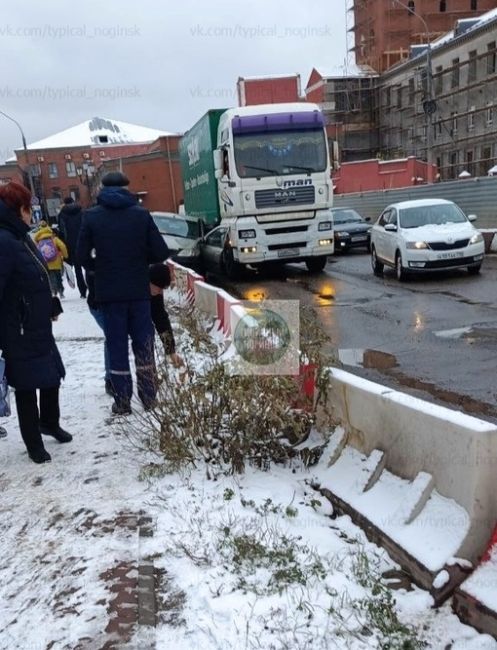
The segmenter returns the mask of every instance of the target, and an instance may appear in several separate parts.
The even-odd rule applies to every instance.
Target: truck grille
[[[459,240],[452,243],[440,242],[434,242],[428,243],[429,249],[440,251],[452,250],[466,247],[469,243],[469,239],[462,239],[464,240]]]
[[[285,243],[270,245],[268,245],[268,250],[272,250],[270,251],[277,250],[285,249],[298,248],[305,248],[306,246],[306,242],[293,242],[291,243]]]
[[[258,209],[276,206],[281,207],[296,205],[311,204],[315,202],[315,190],[314,186],[305,186],[286,189],[278,189],[259,190],[255,192],[255,204]]]
[[[290,234],[298,232],[307,232],[308,228],[307,224],[302,226],[291,226],[276,228],[266,229],[265,231],[266,235],[272,236],[273,235],[286,234]]]

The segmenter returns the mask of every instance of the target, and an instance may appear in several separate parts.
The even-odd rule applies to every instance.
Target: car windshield
[[[334,224],[357,223],[363,222],[362,218],[355,210],[349,209],[345,209],[341,210],[333,210],[332,212],[333,220]]]
[[[323,128],[317,129],[308,129],[258,133],[242,133],[234,135],[234,150],[237,172],[241,178],[310,173],[324,171],[327,165],[327,158],[326,145]]]
[[[180,218],[154,215],[153,218],[161,233],[177,237],[189,238],[190,239],[196,239],[200,237],[199,225],[196,221]]]
[[[453,223],[465,223],[467,219],[463,212],[454,204],[437,204],[433,205],[420,206],[400,209],[399,214],[401,228],[416,228],[428,225],[441,225]]]

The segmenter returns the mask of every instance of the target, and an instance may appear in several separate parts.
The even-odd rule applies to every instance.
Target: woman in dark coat
[[[44,446],[41,434],[50,435],[60,442],[70,442],[73,437],[59,426],[59,384],[66,373],[52,333],[52,320],[55,315],[46,264],[28,234],[31,217],[31,194],[25,187],[14,182],[0,187],[0,348],[6,363],[6,374],[9,385],[14,388],[20,430],[30,458],[37,464],[52,460]],[[41,391],[38,410],[37,390]]]

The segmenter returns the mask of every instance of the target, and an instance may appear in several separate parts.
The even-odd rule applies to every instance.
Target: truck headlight
[[[319,223],[318,228],[319,231],[324,231],[331,230],[332,228],[332,222],[330,221],[327,221]]]
[[[481,233],[476,233],[471,237],[470,242],[470,244],[474,244],[483,242],[484,240],[484,239]]]
[[[255,238],[256,234],[255,230],[251,229],[249,230],[242,230],[238,231],[238,237],[241,239],[246,239]]]
[[[419,241],[417,242],[406,242],[406,248],[408,249],[421,250],[429,248],[426,242]]]
[[[331,239],[321,239],[323,240],[319,240],[319,245],[322,246],[326,246],[331,245],[332,241]]]
[[[253,246],[255,247],[249,247],[241,248],[241,253],[246,253],[244,254],[251,253],[256,253],[257,251],[257,247]]]

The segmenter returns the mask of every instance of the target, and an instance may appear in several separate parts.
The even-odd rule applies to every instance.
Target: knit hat
[[[63,198],[63,202],[65,205],[69,205],[74,203],[74,199],[70,196]]]
[[[167,265],[160,263],[149,266],[149,279],[150,283],[160,288],[164,289],[170,286],[171,282],[171,278],[170,271]]]
[[[113,186],[118,187],[123,187],[128,186],[130,182],[128,178],[122,173],[118,171],[110,172],[104,175],[101,182],[104,187],[109,187]]]

